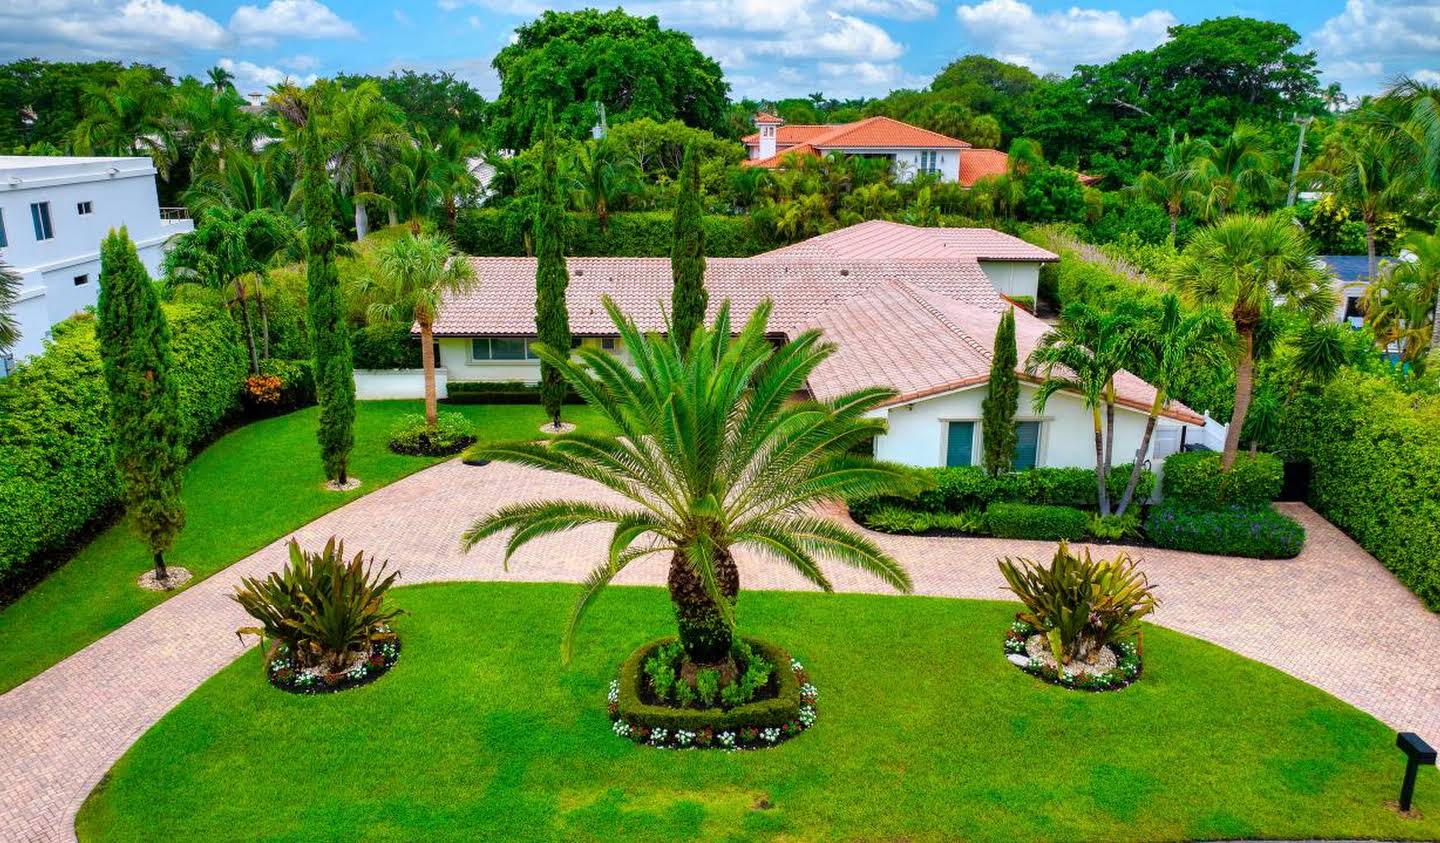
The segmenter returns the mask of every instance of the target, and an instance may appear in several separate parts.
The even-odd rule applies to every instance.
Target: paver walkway
[[[1309,538],[1300,558],[1282,561],[1237,560],[1158,550],[1134,550],[1163,599],[1155,622],[1201,637],[1311,682],[1398,728],[1412,730],[1440,744],[1440,621],[1362,549],[1303,505],[1283,506],[1305,524]],[[244,652],[233,631],[247,619],[228,596],[241,575],[264,575],[285,560],[283,539],[194,586],[0,698],[0,840],[72,840],[75,813],[93,786],[134,741],[196,686]],[[592,527],[531,544],[503,571],[499,539],[489,540],[467,556],[460,553],[457,538],[475,517],[509,501],[556,495],[593,498],[608,494],[587,481],[504,465],[469,467],[455,461],[420,472],[325,515],[296,533],[303,544],[318,544],[334,533],[402,569],[403,583],[454,580],[575,581],[596,564],[604,530]],[[1054,546],[1047,542],[882,536],[878,539],[908,567],[921,594],[994,599],[1004,596],[994,559],[1003,555],[1047,558]],[[809,589],[801,577],[769,560],[741,559],[742,584],[745,589]],[[627,584],[662,584],[666,561],[658,557],[637,563],[615,580]],[[884,593],[888,587],[856,571],[826,566],[837,589]]]

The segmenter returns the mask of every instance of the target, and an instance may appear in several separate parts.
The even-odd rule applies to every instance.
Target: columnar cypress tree
[[[983,467],[988,474],[996,475],[1008,471],[1012,466],[1017,440],[1017,434],[1014,420],[1018,409],[1019,386],[1016,368],[1018,360],[1013,306],[1003,314],[995,336],[991,370],[985,399],[982,404]]]
[[[348,481],[348,458],[354,443],[355,392],[351,349],[335,261],[336,234],[333,224],[334,203],[331,184],[326,171],[328,157],[321,141],[316,115],[311,113],[301,130],[304,138],[302,193],[306,226],[308,316],[314,350],[314,375],[320,412],[317,436],[327,477],[342,488]]]
[[[671,263],[673,285],[672,292],[672,333],[682,351],[687,351],[694,329],[703,323],[708,302],[708,294],[704,286],[705,259],[702,217],[699,155],[691,144],[687,144],[682,169],[675,209]]]
[[[565,299],[568,277],[563,245],[564,216],[556,156],[556,141],[552,119],[547,121],[543,142],[541,198],[535,221],[535,235],[537,264],[536,287],[536,320],[538,340],[560,353],[567,353],[572,342]],[[569,387],[558,369],[542,361],[540,391],[542,405],[556,428],[561,424],[561,409]]]
[[[96,333],[110,399],[111,422],[115,435],[114,460],[123,485],[123,500],[136,528],[152,553],[157,581],[169,579],[163,556],[185,524],[185,510],[180,495],[186,452],[180,438],[179,392],[171,371],[171,335],[152,282],[123,226],[118,233],[112,230],[102,244]]]

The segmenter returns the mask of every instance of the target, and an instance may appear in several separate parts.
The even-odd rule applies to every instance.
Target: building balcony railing
[[[190,220],[190,213],[188,207],[159,207],[160,219],[166,222],[170,222],[186,220]]]

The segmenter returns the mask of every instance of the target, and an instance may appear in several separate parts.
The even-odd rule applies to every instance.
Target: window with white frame
[[[532,338],[518,337],[476,337],[471,339],[471,359],[478,361],[511,361],[538,360],[530,346],[536,340]]]
[[[926,150],[921,152],[920,157],[920,172],[931,174],[938,174],[938,153],[933,150]]]
[[[93,211],[92,201],[83,201],[77,203],[77,215],[90,215]]]
[[[33,226],[36,240],[41,241],[52,239],[54,235],[52,226],[49,202],[38,202],[30,205]]]

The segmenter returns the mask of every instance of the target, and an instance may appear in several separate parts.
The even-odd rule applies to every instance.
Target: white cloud
[[[236,89],[243,94],[254,92],[266,93],[271,87],[287,80],[292,81],[304,87],[315,81],[317,74],[297,75],[273,66],[263,66],[244,60],[237,61],[230,58],[222,58],[216,63],[235,76]]]
[[[241,5],[232,15],[229,26],[232,33],[247,42],[267,44],[281,39],[298,38],[320,39],[358,37],[358,31],[351,23],[341,18],[327,6],[315,0],[273,0],[264,7]]]
[[[313,56],[302,54],[298,54],[293,56],[280,60],[279,64],[283,67],[299,72],[311,71],[317,68],[320,63],[319,59]]]
[[[1406,75],[1415,81],[1429,85],[1440,85],[1440,71],[1428,69],[1417,69]]]
[[[956,10],[957,19],[970,36],[974,49],[1016,63],[1025,64],[1038,73],[1068,72],[1077,64],[1103,63],[1132,50],[1152,48],[1167,39],[1167,29],[1179,22],[1168,10],[1154,10],[1131,18],[1114,11],[1071,7],[1063,11],[1039,12],[1023,0],[985,0],[975,5],[959,5]]]
[[[219,47],[227,40],[224,28],[208,15],[162,0],[48,0],[48,2],[0,4],[0,56],[40,55],[51,60],[82,58],[162,59],[193,50]]]
[[[833,7],[839,11],[852,12],[902,20],[916,20],[934,17],[937,13],[937,5],[929,0],[836,0]]]
[[[396,8],[391,11],[397,23],[406,28],[414,28],[414,22],[406,12],[400,8]]]
[[[1440,75],[1440,3],[1423,0],[1347,0],[1344,9],[1326,22],[1306,39],[1306,45],[1316,51],[1322,78],[1341,82],[1350,95],[1377,93],[1394,77],[1402,73]]]

